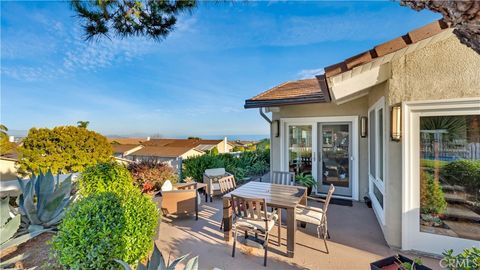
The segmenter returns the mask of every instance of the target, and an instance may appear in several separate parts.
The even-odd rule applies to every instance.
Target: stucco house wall
[[[391,78],[384,82],[368,89],[368,95],[340,105],[329,103],[284,106],[277,112],[272,112],[272,119],[329,116],[346,116],[350,115],[367,116],[368,108],[377,102],[380,98],[385,97],[385,129],[386,133],[385,158],[385,195],[387,199],[385,206],[385,225],[380,224],[387,242],[391,247],[401,247],[402,231],[402,158],[402,142],[397,142],[390,140],[390,111],[391,105],[407,101],[434,100],[475,97],[480,97],[480,55],[460,43],[457,38],[453,36],[408,54],[391,62]],[[359,196],[361,200],[368,191],[368,139],[359,137]],[[280,137],[271,136],[271,170],[280,170]],[[271,134],[276,133],[272,129]],[[281,133],[285,132],[282,127]]]
[[[2,157],[0,159],[0,181],[16,180],[18,175],[17,174],[17,170],[16,161],[17,160],[8,158]]]

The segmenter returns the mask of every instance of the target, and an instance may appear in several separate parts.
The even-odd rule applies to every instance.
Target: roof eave
[[[303,104],[320,103],[326,103],[326,101],[321,97],[314,97],[310,98],[290,98],[286,99],[264,100],[254,100],[250,99],[245,101],[244,109],[256,108],[271,107],[275,107],[291,105],[299,105]]]

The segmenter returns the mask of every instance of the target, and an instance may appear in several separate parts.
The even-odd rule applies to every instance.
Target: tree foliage
[[[28,135],[24,138],[22,147],[17,147],[20,155],[19,163],[20,167],[20,172],[24,174],[31,172],[45,171],[50,168],[53,172],[67,173],[83,171],[86,167],[111,160],[112,148],[105,137],[98,133],[82,128],[71,126],[60,126],[52,129],[44,128],[34,128],[30,129]]]
[[[77,126],[83,128],[87,128],[90,122],[88,121],[77,121]]]
[[[196,0],[123,0],[113,1],[109,0],[89,1],[71,0],[72,8],[81,20],[86,41],[102,35],[109,37],[112,33],[117,36],[122,37],[145,36],[157,41],[163,39],[173,30],[177,20],[176,16],[182,12],[192,10],[196,5]]]

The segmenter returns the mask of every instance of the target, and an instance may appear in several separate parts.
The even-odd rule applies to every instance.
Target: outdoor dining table
[[[294,257],[296,224],[296,207],[299,205],[306,205],[307,199],[307,190],[305,187],[274,184],[262,182],[248,182],[231,192],[224,195],[223,198],[223,210],[224,232],[224,240],[229,241],[231,236],[232,224],[231,194],[239,196],[254,198],[265,198],[268,207],[278,208],[279,219],[281,222],[281,209],[286,209],[287,216],[287,220],[286,224],[287,228],[287,257]],[[280,240],[280,226],[278,231]]]

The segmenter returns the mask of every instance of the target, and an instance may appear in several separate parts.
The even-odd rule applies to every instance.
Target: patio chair
[[[198,207],[199,201],[197,189],[197,183],[193,183],[180,187],[176,189],[166,190],[162,190],[161,193],[162,199],[160,208],[165,215],[195,213],[196,220],[198,220]]]
[[[225,194],[229,192],[232,191],[236,188],[236,184],[233,177],[226,177],[219,179],[218,182],[221,194]],[[223,228],[224,222],[223,218],[220,226],[220,230],[224,229]]]
[[[308,197],[308,199],[324,203],[322,209],[314,207],[306,206],[297,206],[296,211],[296,217],[297,221],[313,224],[317,226],[317,233],[319,239],[322,234],[327,254],[329,253],[327,244],[326,239],[329,238],[327,216],[327,212],[328,208],[332,195],[335,190],[334,184],[331,184],[329,189],[325,200],[317,198]],[[322,232],[320,235],[320,229]]]
[[[218,182],[221,179],[228,179],[229,182],[230,180],[230,185],[233,185],[233,188],[237,187],[236,186],[235,180],[233,175],[227,172],[226,172],[224,168],[216,168],[212,169],[209,169],[205,170],[205,172],[203,176],[203,182],[207,184],[207,193],[210,198],[210,202],[214,201],[213,200],[213,196],[223,194],[225,193],[221,191],[220,186]]]
[[[273,228],[278,217],[275,211],[271,212],[267,212],[267,206],[265,198],[249,198],[238,196],[232,194],[231,198],[234,215],[234,239],[232,253],[232,257],[235,257],[235,252],[238,230],[245,232],[245,239],[248,239],[248,232],[253,232],[257,238],[259,233],[264,235],[263,245],[264,251],[264,266],[266,266],[267,260],[267,254],[269,237],[269,233]]]
[[[295,173],[293,172],[273,171],[272,170],[271,177],[271,182],[272,184],[291,185],[295,185]]]

